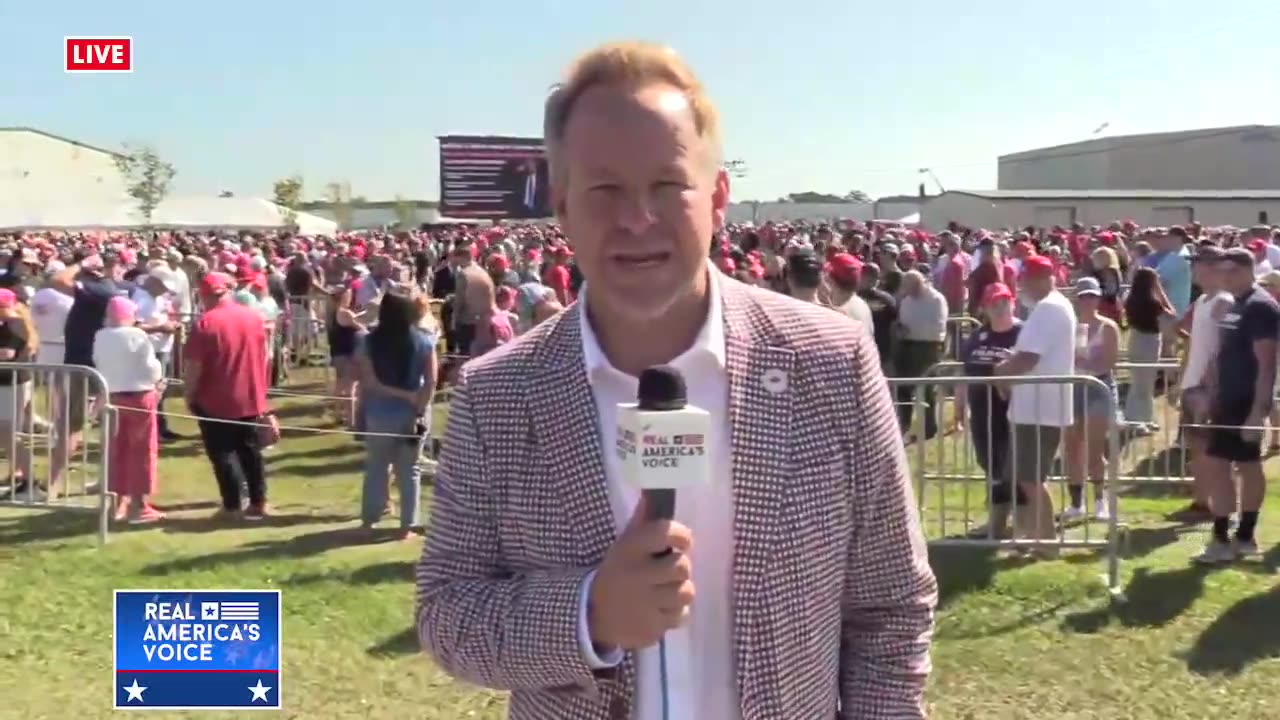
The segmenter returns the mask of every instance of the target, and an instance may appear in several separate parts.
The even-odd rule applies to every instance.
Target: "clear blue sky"
[[[1280,121],[1276,38],[1280,6],[1275,0],[1083,0],[1067,3],[1032,0],[927,0],[869,3],[852,0],[647,0],[634,2],[506,0],[218,1],[0,0],[0,125],[28,125],[96,145],[148,142],[179,168],[174,193],[233,192],[268,196],[273,179],[300,172],[315,197],[328,181],[349,180],[354,193],[374,199],[438,197],[436,136],[448,132],[538,135],[545,91],[571,56],[600,41],[633,37],[669,43],[693,62],[723,113],[727,157],[744,159],[751,172],[734,186],[735,199],[770,199],[794,191],[914,193],[920,167],[932,167],[947,188],[994,188],[997,154],[1084,139],[1105,121],[1114,134]],[[65,75],[61,69],[63,35],[132,35],[137,69],[132,75]]]

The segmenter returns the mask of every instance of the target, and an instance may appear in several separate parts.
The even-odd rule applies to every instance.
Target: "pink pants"
[[[110,403],[119,408],[114,417],[114,426],[109,448],[109,489],[121,497],[132,497],[152,495],[156,492],[158,452],[157,419],[156,414],[158,393],[154,391],[125,393],[111,393]]]

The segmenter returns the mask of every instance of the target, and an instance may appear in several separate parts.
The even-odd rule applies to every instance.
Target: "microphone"
[[[621,461],[623,481],[632,486],[640,488],[645,499],[650,520],[669,520],[674,518],[677,489],[707,483],[710,469],[707,448],[710,419],[709,412],[687,405],[686,384],[680,371],[673,367],[664,365],[647,368],[640,374],[637,403],[619,404],[618,411],[617,455]]]

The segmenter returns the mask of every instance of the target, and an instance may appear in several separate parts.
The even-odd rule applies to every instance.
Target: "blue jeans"
[[[388,469],[393,470],[398,483],[400,506],[400,527],[404,530],[419,524],[420,487],[418,463],[421,443],[407,438],[371,435],[365,437],[364,443],[366,452],[362,501],[362,522],[370,526],[381,517],[387,501]],[[387,433],[406,434],[413,431],[413,423],[400,418],[372,414],[365,417],[366,431],[370,433]]]

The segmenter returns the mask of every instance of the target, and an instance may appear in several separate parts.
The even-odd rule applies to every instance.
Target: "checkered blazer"
[[[937,588],[915,512],[901,437],[874,345],[861,326],[840,314],[721,277],[730,395],[735,501],[732,614],[742,720],[842,718],[921,719]],[[454,395],[436,481],[429,533],[417,571],[416,627],[423,647],[447,672],[471,683],[511,692],[510,717],[519,720],[622,720],[630,717],[636,665],[631,655],[615,670],[593,672],[581,656],[577,626],[580,585],[616,536],[608,500],[595,409],[584,366],[576,304],[520,339],[464,366]]]

